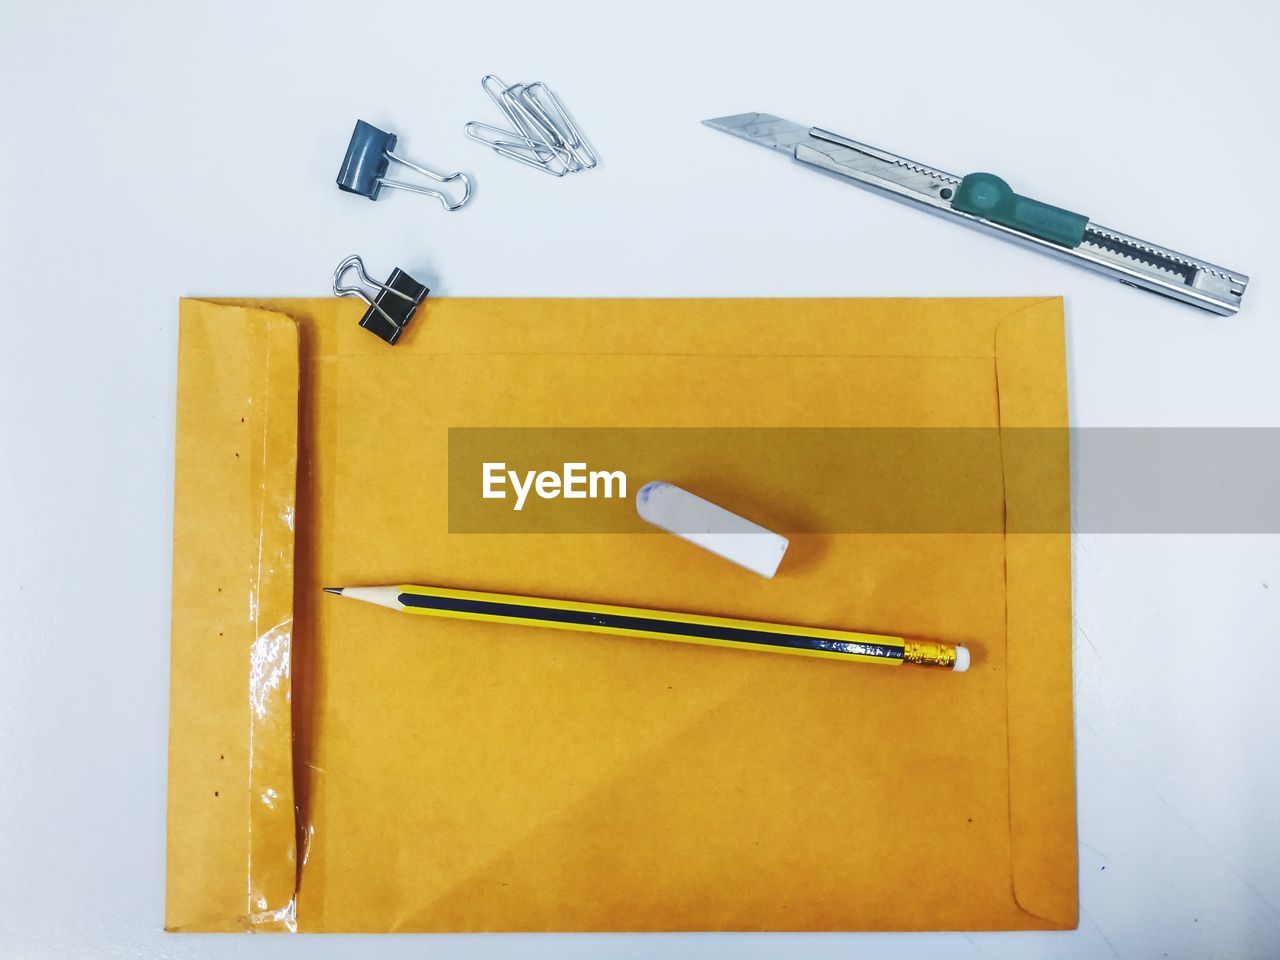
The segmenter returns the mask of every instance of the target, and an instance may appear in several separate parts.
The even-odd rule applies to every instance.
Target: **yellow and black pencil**
[[[535,626],[621,636],[634,636],[739,649],[896,666],[906,663],[942,667],[961,673],[969,667],[969,652],[964,646],[892,636],[661,611],[640,608],[424,586],[396,585],[365,587],[325,587],[326,592],[383,606],[397,611],[453,619]]]

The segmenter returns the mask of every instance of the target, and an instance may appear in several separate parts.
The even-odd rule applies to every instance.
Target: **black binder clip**
[[[396,267],[384,285],[369,278],[359,255],[351,255],[339,264],[334,274],[333,293],[339,296],[355,296],[369,305],[359,324],[389,344],[395,344],[400,335],[413,317],[419,305],[429,293],[429,289]],[[359,286],[343,286],[342,277],[348,270],[355,270],[362,283],[368,288],[378,288],[372,299],[366,289]]]
[[[394,154],[397,136],[381,130],[362,120],[358,120],[336,181],[340,189],[376,200],[383,186],[436,197],[449,212],[465,206],[471,197],[472,183],[465,173],[458,172],[448,175],[439,174]],[[463,189],[462,197],[454,202],[443,191],[426,186],[385,179],[391,161],[400,164],[438,183],[445,184],[460,181]]]

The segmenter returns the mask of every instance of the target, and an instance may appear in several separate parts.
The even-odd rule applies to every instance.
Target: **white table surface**
[[[356,250],[379,272],[400,264],[444,295],[1066,295],[1070,399],[1075,426],[1280,426],[1280,319],[1271,280],[1280,260],[1275,94],[1280,88],[1280,19],[1272,2],[886,3],[761,2],[517,3],[23,3],[0,0],[0,269],[5,299],[0,328],[0,955],[33,958],[294,956],[587,957],[619,956],[1256,957],[1280,955],[1280,765],[1277,761],[1280,537],[1080,535],[1075,541],[1075,670],[1081,915],[1078,932],[1052,934],[301,937],[174,936],[162,932],[171,506],[177,300],[182,295],[325,295],[335,262]],[[924,216],[699,126],[700,117],[762,109],[836,130],[949,170],[996,169],[1027,193],[1083,210],[1101,222],[1252,274],[1243,314],[1220,320]],[[604,156],[598,171],[557,182],[495,156],[461,136],[464,121],[495,117],[477,82],[488,72],[553,82]],[[332,180],[357,115],[398,132],[406,155],[477,178],[474,206],[454,215],[402,193],[373,204],[338,192]]]

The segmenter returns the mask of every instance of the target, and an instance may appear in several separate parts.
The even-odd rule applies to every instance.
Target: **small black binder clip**
[[[334,274],[333,291],[337,296],[354,296],[364,301],[369,306],[360,321],[360,326],[371,332],[389,344],[395,344],[400,335],[413,317],[419,305],[429,293],[429,289],[396,267],[384,285],[369,278],[359,255],[351,255],[339,264]],[[342,285],[343,274],[354,269],[364,286],[378,289],[372,298],[364,287]]]
[[[448,175],[439,174],[397,155],[393,152],[397,142],[397,136],[381,130],[362,120],[358,120],[336,181],[340,189],[376,200],[383,186],[437,197],[448,212],[460,209],[470,200],[472,189],[471,180],[466,174],[459,172]],[[385,179],[391,161],[400,164],[438,183],[446,184],[461,181],[463,192],[461,198],[455,202],[442,191],[421,185]]]

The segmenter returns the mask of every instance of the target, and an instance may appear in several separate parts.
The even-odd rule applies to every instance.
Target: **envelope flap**
[[[167,854],[166,929],[224,930],[277,928],[291,924],[296,877],[290,698],[298,377],[298,329],[293,319],[271,311],[184,301],[181,306],[176,438]]]
[[[1070,574],[1070,547],[1069,464],[1066,391],[1061,372],[1066,366],[1061,298],[1051,298],[1014,311],[996,328],[995,345],[1005,483],[1006,529],[1007,676],[1011,853],[1014,897],[1024,910],[1065,927],[1076,926],[1077,897],[1071,654]]]
[[[445,357],[484,354],[553,355],[597,354],[785,357],[806,356],[908,358],[991,358],[992,330],[999,317],[1049,301],[1031,298],[857,299],[856,323],[851,323],[849,298],[723,299],[694,300],[579,298],[448,298],[428,299],[415,315],[414,326],[389,354],[386,344],[357,325],[364,307],[358,300],[326,298],[220,299],[211,303],[278,310],[303,322],[307,354],[319,357],[377,357],[380,363],[402,362],[412,356]],[[684,315],[696,304],[698,322],[682,327],[675,343],[668,334],[672,317]]]

